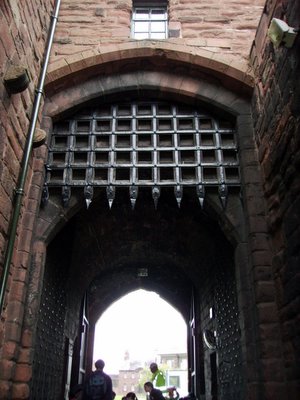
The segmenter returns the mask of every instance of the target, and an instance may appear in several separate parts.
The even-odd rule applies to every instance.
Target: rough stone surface
[[[44,49],[50,18],[50,13],[53,9],[54,1],[29,0],[25,2],[1,2],[0,9],[0,108],[0,155],[1,159],[0,172],[0,271],[2,275],[3,258],[7,243],[9,224],[11,218],[14,194],[14,190],[17,185],[33,101],[35,88],[37,83],[44,53]],[[0,332],[0,355],[2,364],[0,370],[0,399],[21,399],[28,397],[28,384],[22,385],[17,388],[12,384],[16,371],[20,371],[17,362],[20,346],[26,289],[26,285],[28,278],[28,261],[31,243],[33,227],[38,204],[35,198],[32,208],[32,214],[24,213],[24,208],[22,207],[19,220],[20,224],[15,242],[15,249],[19,248],[19,252],[14,252],[10,268],[7,285],[7,290],[1,315]],[[30,77],[29,87],[19,94],[9,94],[4,85],[4,77],[7,71],[18,71],[20,66],[26,68]],[[28,179],[25,185],[24,199],[21,206],[27,206],[30,189],[28,183],[31,179],[33,163],[30,156],[28,172]],[[20,375],[24,377],[31,373],[29,363]],[[22,223],[22,217],[27,228],[23,232]]]
[[[281,350],[285,359],[285,364],[289,366],[285,371],[285,378],[287,382],[288,391],[285,396],[294,399],[298,396],[295,391],[295,381],[299,375],[300,354],[299,341],[299,332],[296,328],[299,316],[299,302],[300,288],[299,281],[300,249],[299,245],[300,201],[299,168],[300,140],[299,104],[300,94],[298,79],[300,72],[300,41],[298,36],[292,48],[288,50],[283,44],[276,48],[266,37],[266,32],[271,18],[276,17],[284,20],[292,27],[299,25],[300,1],[285,2],[279,1],[268,2],[259,25],[251,54],[251,60],[256,73],[256,87],[253,99],[253,111],[256,142],[259,150],[259,159],[262,169],[264,184],[264,189],[268,210],[268,225],[273,249],[272,272],[274,278],[278,311],[280,317],[283,346]],[[269,395],[275,395],[275,387],[270,386],[268,390]]]
[[[120,74],[118,61],[123,57],[128,57],[122,68],[130,70],[127,61],[135,57],[140,45],[141,69],[148,70],[147,81],[153,89],[157,74],[150,76],[152,68],[167,70],[177,57],[176,74],[190,74],[189,79],[181,80],[167,77],[168,81],[155,82],[165,93],[170,87],[191,99],[202,93],[213,104],[224,104],[237,115],[243,188],[243,213],[236,213],[236,201],[228,205],[226,219],[219,210],[213,215],[233,243],[239,243],[230,258],[235,256],[238,305],[245,370],[248,384],[243,399],[299,400],[299,284],[300,186],[299,182],[300,148],[299,35],[292,49],[274,48],[266,34],[272,17],[282,18],[292,26],[299,26],[300,0],[223,0],[169,0],[170,38],[165,41],[152,41],[145,46],[130,38],[131,0],[91,1],[67,0],[62,2],[48,77],[61,103],[47,105],[57,116],[60,106],[68,107],[83,96],[86,100],[94,89],[93,82],[77,90],[76,82],[66,77],[78,71],[77,79],[85,76],[85,68],[101,67],[107,76],[102,76],[98,92],[124,86],[137,89],[143,80],[143,73],[137,82],[124,73]],[[35,150],[30,159],[25,191],[0,325],[0,399],[30,399],[29,386],[32,376],[33,351],[37,342],[37,326],[42,289],[47,295],[53,275],[44,273],[44,266],[59,266],[63,259],[56,254],[54,261],[45,260],[52,250],[48,245],[79,206],[75,199],[68,210],[61,208],[58,202],[53,201],[45,213],[41,213],[37,231],[36,226],[47,151],[45,146]],[[54,1],[30,0],[24,2],[0,2],[0,157],[0,259],[2,264],[13,204],[33,101]],[[111,233],[110,219],[97,223],[98,236],[104,238],[104,252],[102,256],[96,236],[89,231],[93,239],[85,245],[91,254],[94,247],[100,252],[88,259],[91,279],[99,272],[110,271],[109,284],[117,277],[110,259],[115,250],[114,242],[121,243],[117,268],[124,269],[117,283],[118,294],[125,294],[122,279],[127,282],[126,290],[130,291],[137,283],[128,272],[128,253],[136,253],[141,259],[149,261],[153,256],[148,247],[150,241],[156,250],[155,267],[156,279],[150,288],[162,291],[186,313],[190,278],[203,291],[201,304],[202,316],[197,322],[207,323],[207,313],[214,295],[212,281],[204,287],[196,260],[200,257],[202,268],[205,264],[197,246],[202,235],[192,237],[194,256],[186,257],[185,246],[189,247],[187,226],[195,224],[194,218],[182,222],[182,240],[172,236],[175,231],[165,215],[158,222],[166,235],[159,240],[149,227],[157,217],[156,213],[150,222],[137,231],[135,222],[123,225],[125,241],[121,241],[118,229]],[[61,309],[53,341],[61,350],[64,345],[64,336],[75,339],[80,301],[76,288],[85,292],[81,285],[87,277],[76,263],[77,275],[71,275],[76,285],[71,291],[66,280],[57,279],[68,295],[59,291],[51,297],[51,312],[56,310],[54,303],[60,299]],[[31,80],[30,87],[20,94],[9,95],[4,87],[3,78],[10,65],[23,65],[28,69]],[[102,310],[99,300],[108,305],[114,300],[103,289],[103,282],[98,280],[91,289],[92,305],[90,311],[94,320]],[[254,82],[247,64],[251,44],[255,35],[250,61],[255,73],[255,90],[252,102],[253,127],[247,103],[234,96],[250,95],[241,89],[239,82],[251,89]],[[63,98],[60,79],[65,79],[74,92],[70,99]],[[117,210],[111,216],[116,227],[124,213]],[[227,75],[226,96],[222,90],[211,91],[211,87],[217,83],[224,89]],[[64,349],[56,354],[57,365],[61,368]],[[210,89],[194,82],[196,75],[199,82],[208,78]],[[45,129],[51,133],[51,117],[44,119]],[[206,266],[218,252],[211,247]],[[184,264],[188,273],[183,280],[179,272]],[[205,356],[206,374],[208,380],[209,357]],[[163,259],[165,268],[160,271],[156,264]],[[161,277],[171,278],[167,289]],[[80,255],[83,264],[86,258],[84,248]],[[102,291],[100,300],[95,294],[100,287]],[[76,236],[77,250],[83,244]],[[97,219],[106,207],[101,204]],[[84,212],[76,218],[87,220]],[[212,239],[202,253],[215,243]],[[214,70],[214,76],[202,72]],[[189,270],[188,260],[193,263],[193,269]],[[182,64],[190,66],[188,70],[182,69]],[[56,252],[62,251],[56,241]],[[174,274],[174,263],[179,265]],[[209,382],[205,391],[212,389]],[[109,232],[111,241],[104,236]],[[207,238],[203,233],[203,244]],[[201,344],[201,330],[198,337]]]
[[[217,0],[204,1],[168,0],[168,12],[170,27],[170,40],[186,45],[203,48],[215,52],[220,52],[224,55],[235,55],[238,60],[241,56],[247,60],[249,51],[264,4],[264,0],[246,0],[241,3],[239,0],[225,0],[221,2]],[[62,3],[52,62],[73,54],[82,52],[86,49],[93,48],[100,51],[102,47],[111,44],[116,44],[132,40],[131,35],[131,16],[132,4],[130,0],[122,1],[118,0],[107,2],[103,0],[86,4],[78,0],[67,0]]]

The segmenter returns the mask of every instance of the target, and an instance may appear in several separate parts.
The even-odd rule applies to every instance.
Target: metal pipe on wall
[[[57,0],[54,13],[51,16],[50,26],[46,45],[45,49],[44,60],[39,79],[38,86],[36,90],[34,102],[26,140],[18,182],[18,185],[15,191],[15,204],[11,221],[10,223],[8,240],[5,255],[1,282],[0,295],[0,315],[2,312],[9,271],[13,253],[17,228],[20,214],[21,204],[24,193],[24,189],[26,181],[30,157],[32,149],[34,135],[38,118],[39,109],[43,93],[44,84],[45,80],[55,31],[60,7],[61,0]]]

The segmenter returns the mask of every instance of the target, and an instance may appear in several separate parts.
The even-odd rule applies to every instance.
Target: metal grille
[[[242,398],[244,379],[242,369],[242,355],[240,337],[240,332],[237,301],[236,296],[235,282],[229,271],[225,271],[220,269],[218,274],[215,294],[217,326],[218,348],[218,357],[219,367],[218,369],[220,398],[226,400],[238,400]]]
[[[204,357],[206,380],[206,392],[216,396],[219,400],[237,400],[244,399],[245,381],[242,358],[242,352],[241,335],[239,323],[239,312],[238,308],[234,264],[233,260],[228,260],[228,256],[219,245],[218,249],[219,259],[223,262],[216,263],[214,268],[210,269],[209,274],[203,282],[203,286],[201,290],[201,323],[203,330]],[[215,382],[211,371],[213,359],[212,354],[216,355],[216,364],[217,368]]]
[[[33,374],[31,382],[31,400],[54,400],[60,398],[61,391],[63,386],[64,344],[65,310],[65,291],[64,287],[66,279],[66,272],[59,263],[52,263],[46,266],[44,280],[43,289],[36,332],[36,337],[35,350],[33,362]]]
[[[218,120],[200,111],[183,106],[149,102],[103,106],[96,109],[90,109],[75,116],[55,124],[50,144],[44,193],[44,201],[49,197],[48,188],[61,186],[64,205],[69,201],[72,187],[83,187],[88,206],[92,199],[94,187],[106,187],[110,207],[115,197],[116,188],[122,186],[128,187],[133,208],[138,195],[138,187],[151,187],[153,200],[156,206],[162,187],[173,186],[179,207],[183,193],[183,187],[194,186],[202,207],[204,200],[206,187],[217,187],[223,206],[226,202],[228,186],[239,186],[239,167],[234,129],[230,121]]]

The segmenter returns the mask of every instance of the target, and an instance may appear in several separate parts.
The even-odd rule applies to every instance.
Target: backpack
[[[100,400],[104,397],[107,388],[105,376],[102,374],[95,372],[94,372],[89,379],[86,388],[86,393],[89,399],[92,400]]]

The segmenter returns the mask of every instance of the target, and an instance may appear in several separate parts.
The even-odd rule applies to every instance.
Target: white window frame
[[[131,32],[131,37],[138,40],[146,40],[148,39],[155,40],[168,39],[168,16],[167,5],[160,6],[152,5],[142,6],[134,4],[133,9],[132,15]],[[162,31],[154,31],[154,23],[163,25]],[[143,31],[142,24],[143,23],[145,27]],[[137,4],[141,4],[140,2]]]

